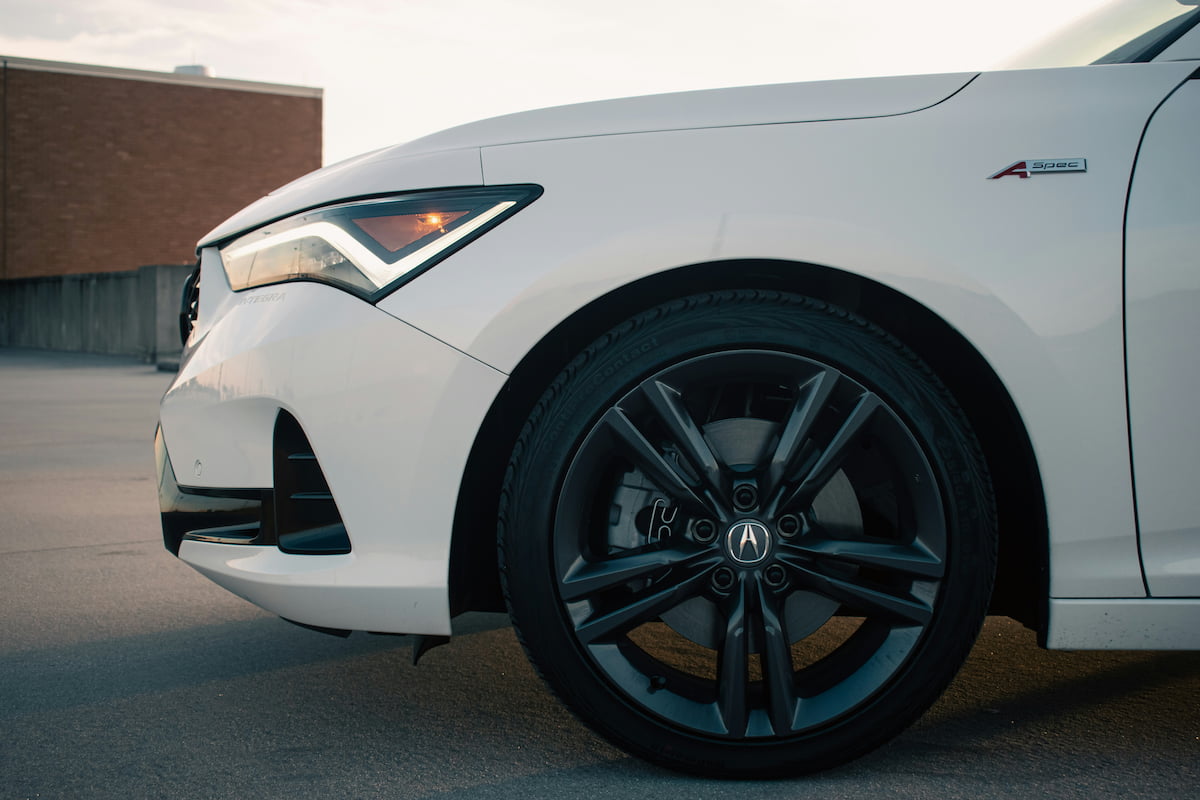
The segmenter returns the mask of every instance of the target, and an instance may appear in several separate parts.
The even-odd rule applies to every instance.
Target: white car
[[[1084,66],[764,86],[634,98],[540,110],[467,125],[317,171],[261,199],[200,240],[200,266],[185,295],[182,368],[162,402],[157,449],[166,547],[219,585],[291,621],[323,630],[417,634],[419,652],[449,636],[461,611],[507,609],[535,666],[576,715],[621,747],[666,766],[705,774],[767,776],[820,770],[856,757],[896,735],[936,699],[965,659],[986,613],[1009,615],[1035,629],[1046,648],[1200,648],[1200,414],[1195,413],[1200,335],[1200,8],[1170,0],[1136,1],[1041,53]]]

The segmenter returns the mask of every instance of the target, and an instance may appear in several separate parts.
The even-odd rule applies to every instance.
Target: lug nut
[[[802,527],[800,519],[797,515],[791,514],[786,514],[779,518],[777,528],[780,535],[786,538],[790,538],[795,536],[800,532]]]
[[[735,489],[733,495],[733,500],[736,507],[740,510],[745,511],[757,506],[758,497],[757,490],[753,485],[747,484],[743,484]]]
[[[723,566],[716,569],[712,576],[712,584],[714,588],[724,593],[733,587],[736,577],[732,569]]]
[[[777,588],[783,586],[786,581],[786,572],[783,567],[777,564],[768,566],[764,573],[764,580],[770,587]]]
[[[717,536],[717,529],[716,525],[713,521],[706,519],[701,519],[694,522],[692,530],[693,535],[698,542],[707,544],[716,540]]]

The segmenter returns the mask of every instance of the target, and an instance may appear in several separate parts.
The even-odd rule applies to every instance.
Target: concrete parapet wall
[[[178,317],[182,287],[192,265],[153,265],[130,271],[69,275],[0,281],[0,346],[22,347],[92,353],[136,356],[150,362],[175,358],[181,350],[178,333]]]

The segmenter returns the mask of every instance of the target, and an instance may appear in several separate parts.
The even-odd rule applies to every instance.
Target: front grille
[[[200,266],[199,261],[194,270],[190,273],[183,286],[181,301],[181,309],[179,317],[179,329],[181,340],[181,344],[185,347],[198,318],[198,313],[200,278]]]

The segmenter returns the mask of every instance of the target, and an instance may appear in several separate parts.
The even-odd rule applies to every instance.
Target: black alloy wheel
[[[510,464],[501,509],[501,565],[513,620],[535,666],[579,717],[618,745],[666,766],[714,775],[768,776],[815,771],[852,759],[896,735],[931,704],[956,672],[978,632],[990,592],[995,556],[994,506],[978,446],[953,401],[931,372],[889,335],[844,311],[790,294],[742,291],[697,295],[651,310],[613,329],[574,360],[547,391],[524,429]]]

